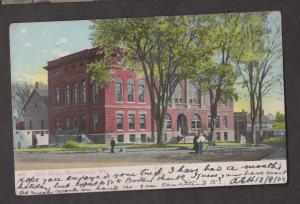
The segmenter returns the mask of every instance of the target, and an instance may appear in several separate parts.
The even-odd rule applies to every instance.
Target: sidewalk
[[[192,151],[193,153],[192,144],[191,147],[179,147],[159,148],[132,148],[120,147],[116,147],[115,150],[116,153],[135,152],[158,152],[179,151]],[[228,147],[210,146],[204,149],[204,152],[208,152],[229,151],[233,150],[240,151],[238,150],[249,151],[254,151],[258,150],[269,149],[273,147],[266,145],[261,145],[257,147],[246,147],[248,146],[242,147]],[[98,154],[105,153],[110,153],[110,149],[103,150],[99,149],[95,149],[97,150],[89,150],[59,151],[39,152],[32,151],[26,152],[14,152],[17,154],[72,154],[91,153],[100,153]]]

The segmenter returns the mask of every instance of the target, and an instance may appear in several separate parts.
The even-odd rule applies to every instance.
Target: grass
[[[263,144],[272,145],[282,145],[286,144],[286,138],[284,137],[274,137],[270,138],[266,140],[263,141]]]
[[[275,122],[272,127],[273,130],[285,130],[285,122]]]
[[[17,152],[45,152],[66,151],[80,151],[97,150],[102,149],[100,150],[105,150],[110,149],[110,145],[108,144],[75,144],[67,145],[67,144],[63,146],[65,147],[58,147],[38,148],[18,149],[14,150]],[[135,149],[156,148],[181,148],[185,149],[194,147],[193,146],[193,144],[189,143],[185,143],[187,144],[166,144],[162,145],[152,144],[117,144],[117,148]],[[239,143],[229,142],[217,142],[215,147],[249,147],[249,145],[244,145]],[[205,144],[205,148],[209,147],[207,146],[209,145]]]

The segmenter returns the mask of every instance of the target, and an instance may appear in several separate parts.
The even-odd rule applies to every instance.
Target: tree
[[[285,114],[284,113],[280,113],[279,111],[276,112],[275,121],[279,123],[285,122]]]
[[[23,113],[23,109],[31,94],[35,86],[36,85],[26,82],[17,82],[19,81],[12,83],[11,87],[12,93],[12,101],[14,113],[18,121],[22,121],[24,116]],[[46,87],[46,86],[43,82],[39,82],[39,87]]]
[[[279,77],[272,74],[272,71],[275,63],[281,53],[277,39],[280,34],[274,34],[273,36],[271,29],[266,25],[267,18],[267,14],[259,13],[247,14],[245,20],[245,33],[242,49],[244,50],[237,61],[239,73],[244,87],[246,87],[249,97],[250,106],[251,134],[252,135],[254,144],[257,144],[257,141],[255,125],[257,118],[259,118],[260,126],[260,135],[262,128],[261,126],[262,122],[263,111],[262,106],[263,98],[270,90]]]
[[[263,103],[263,99],[271,90],[276,84],[280,84],[281,78],[282,80],[282,75],[277,73],[273,71],[278,60],[282,58],[282,53],[280,37],[281,37],[281,32],[278,27],[273,33],[271,28],[268,28],[268,33],[264,37],[264,52],[261,59],[259,59],[259,65],[258,69],[260,69],[260,74],[258,80],[258,93],[257,100],[259,101],[258,114],[260,139],[262,136],[262,127],[263,107],[262,109]]]
[[[12,86],[12,100],[13,108],[15,112],[17,120],[23,120],[23,112],[22,110],[23,108],[30,96],[34,87],[34,85],[26,82],[13,82],[11,88]]]
[[[106,70],[106,73],[109,73],[109,59],[117,50],[124,49],[125,53],[122,60],[124,65],[130,68],[134,67],[143,73],[149,92],[151,103],[152,135],[154,132],[154,122],[157,129],[157,144],[164,144],[165,124],[165,116],[168,108],[168,104],[171,100],[176,87],[180,81],[186,78],[186,70],[190,67],[190,63],[201,55],[196,56],[193,45],[193,32],[190,28],[192,17],[153,17],[149,18],[122,19],[112,20],[101,20],[93,21],[91,39],[94,45],[103,48],[104,57],[102,62],[97,62],[90,66],[90,70]],[[96,81],[103,81],[101,75],[91,72]],[[199,50],[196,52],[199,54]]]
[[[192,74],[191,78],[198,82],[200,90],[209,93],[210,99],[210,109],[211,117],[210,134],[214,137],[214,133],[216,126],[218,105],[220,102],[224,103],[238,98],[234,86],[236,77],[233,65],[233,59],[235,59],[238,48],[240,47],[243,29],[242,30],[243,19],[240,14],[222,14],[220,15],[215,15],[198,18],[197,28],[195,33],[196,43],[202,38],[209,51],[209,58],[204,61],[202,60],[197,62],[195,68],[196,75]],[[200,25],[207,25],[203,27],[206,31],[205,35],[203,35],[203,29]]]

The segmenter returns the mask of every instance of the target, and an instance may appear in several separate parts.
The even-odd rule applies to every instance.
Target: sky
[[[91,48],[92,46],[89,39],[91,22],[86,20],[82,21],[64,21],[48,22],[26,23],[18,23],[10,25],[10,45],[12,82],[19,81],[24,81],[32,83],[37,82],[47,83],[47,72],[44,68],[47,64],[47,62],[78,51]],[[270,113],[275,115],[277,111],[284,113],[284,108],[283,85],[279,84],[274,86],[270,94],[265,97],[263,107],[266,114]],[[234,103],[234,111],[249,111],[249,102],[245,90],[240,87],[236,87],[239,92],[239,100]],[[279,12],[273,12],[269,17],[270,25],[281,25],[281,18]],[[281,74],[283,71],[282,59],[280,59],[276,65],[276,71]]]

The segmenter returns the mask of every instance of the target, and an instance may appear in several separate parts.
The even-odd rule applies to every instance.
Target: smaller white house
[[[48,146],[49,144],[49,135],[48,130],[14,130],[14,147],[15,149],[24,148],[31,148],[34,144],[33,145],[34,138],[36,138],[37,146],[39,147],[44,146]]]

